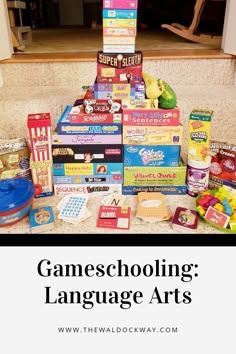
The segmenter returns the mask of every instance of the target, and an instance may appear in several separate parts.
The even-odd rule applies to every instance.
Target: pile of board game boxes
[[[178,108],[170,109],[158,109],[158,99],[147,99],[145,92],[145,83],[142,76],[143,70],[143,53],[135,50],[135,38],[137,31],[137,0],[127,0],[123,1],[115,0],[103,0],[103,51],[97,51],[97,74],[93,85],[85,89],[83,95],[77,98],[72,106],[67,106],[58,121],[57,126],[57,131],[52,137],[53,181],[55,194],[74,192],[117,192],[125,194],[136,194],[140,191],[159,191],[164,193],[177,194],[186,193],[185,179],[186,175],[186,167],[181,160],[182,126],[180,122],[180,112]]]

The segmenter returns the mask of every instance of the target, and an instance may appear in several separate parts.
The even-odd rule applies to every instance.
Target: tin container
[[[197,193],[204,191],[208,189],[209,177],[209,170],[211,162],[211,158],[209,155],[205,162],[204,161],[192,160],[188,159],[187,164],[187,177],[186,175],[187,181],[187,193],[191,196],[195,197],[199,194]]]
[[[0,181],[0,198],[1,202],[0,207],[0,226],[7,226],[19,221],[28,214],[32,207],[33,197],[41,192],[41,186],[35,185],[30,181],[26,179],[22,178],[13,178]]]

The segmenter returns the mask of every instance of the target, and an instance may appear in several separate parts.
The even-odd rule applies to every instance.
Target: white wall
[[[225,17],[223,32],[223,34],[222,47],[225,53],[236,55],[236,47],[235,30],[236,26],[235,22],[236,14],[236,0],[227,0],[226,6]]]
[[[13,52],[12,42],[10,34],[9,19],[7,9],[6,0],[0,0],[0,35],[1,33],[0,40],[0,60],[9,58]]]
[[[59,0],[59,5],[60,21],[60,25],[66,26],[68,25],[72,26],[73,25],[83,25],[83,0]]]

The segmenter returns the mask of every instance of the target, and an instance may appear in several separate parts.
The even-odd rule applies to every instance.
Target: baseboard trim
[[[0,61],[1,64],[8,63],[21,63],[62,62],[92,62],[96,61],[97,51],[89,51],[87,52],[81,52],[49,53],[36,53],[32,54],[28,53],[14,53],[11,58]],[[224,53],[223,50],[212,49],[208,50],[204,50],[200,49],[194,50],[143,50],[143,55],[145,60],[153,60],[190,59],[231,59],[236,57],[229,54]]]

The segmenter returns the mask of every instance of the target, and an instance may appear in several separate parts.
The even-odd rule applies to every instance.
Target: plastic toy
[[[236,219],[236,203],[235,190],[232,189],[226,186],[222,186],[217,190],[208,190],[198,194],[198,196],[196,199],[196,209],[199,214],[205,221],[209,223],[214,227],[219,229],[225,232],[229,232],[236,233],[236,227],[235,229]],[[218,219],[219,220],[225,220],[225,223],[221,225],[214,221]],[[212,213],[214,209],[217,212]]]
[[[228,198],[224,198],[223,202],[222,200],[222,205],[224,206],[224,210],[226,215],[231,216],[233,214],[232,209],[227,199]]]
[[[159,107],[163,109],[173,109],[176,107],[177,103],[177,99],[176,95],[174,91],[170,86],[170,85],[163,80],[159,78],[157,78],[147,73],[143,72],[143,78],[145,82],[146,89],[146,94],[147,98],[152,99],[160,98],[159,99]]]

